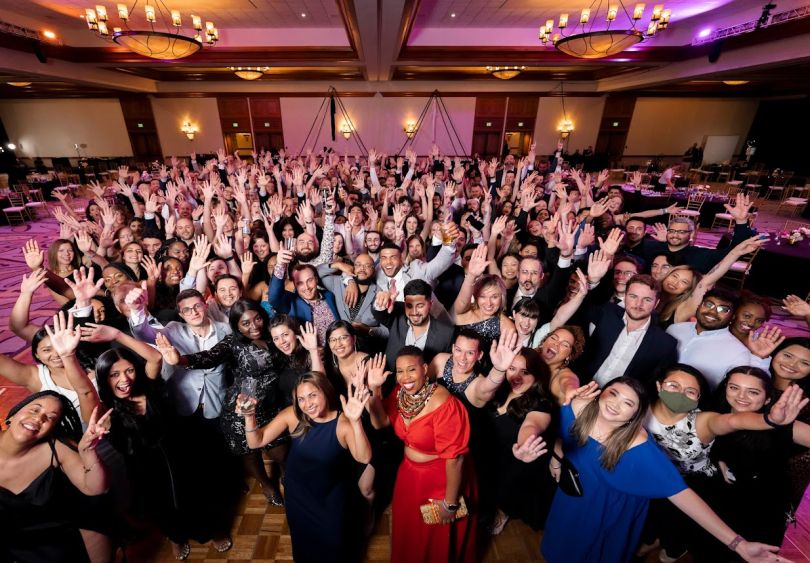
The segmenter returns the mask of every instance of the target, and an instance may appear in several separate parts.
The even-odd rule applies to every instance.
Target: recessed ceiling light
[[[456,17],[456,13],[451,13],[450,16],[451,18],[455,18]]]
[[[42,33],[44,37],[51,40],[56,38],[56,34],[53,31],[49,30],[44,30]]]
[[[302,12],[300,15],[301,15],[301,18],[306,18],[307,16],[307,14]]]

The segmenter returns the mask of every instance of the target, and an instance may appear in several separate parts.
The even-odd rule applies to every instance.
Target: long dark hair
[[[253,311],[260,315],[264,322],[260,339],[267,341],[269,340],[269,318],[267,313],[255,300],[243,298],[234,303],[229,313],[229,323],[235,338],[239,339],[243,342],[248,342],[251,340],[239,331],[239,323],[243,314],[248,311]]]
[[[300,386],[307,383],[311,384],[320,390],[326,398],[327,406],[329,410],[338,410],[339,406],[339,399],[334,387],[323,373],[310,371],[300,376],[294,386],[291,398],[295,416],[299,422],[295,430],[291,435],[293,438],[304,437],[313,426],[313,420],[304,412],[303,412],[298,404],[297,395],[297,391]]]
[[[61,408],[61,415],[51,434],[45,437],[45,440],[51,442],[57,440],[74,449],[82,437],[83,431],[81,419],[73,405],[65,396],[54,391],[48,390],[44,390],[33,394],[26,397],[12,407],[8,412],[6,419],[6,425],[10,424],[10,419],[22,409],[29,404],[43,397],[48,397],[53,398],[59,401]]]
[[[771,357],[775,359],[778,353],[791,346],[798,346],[810,350],[810,338],[804,337],[791,337],[784,340],[774,351],[771,356]],[[801,387],[806,396],[810,391],[810,376],[799,380],[794,380],[793,382]],[[775,376],[773,360],[770,365],[770,373]]]
[[[536,351],[527,347],[523,347],[518,354],[525,360],[526,370],[534,378],[534,382],[524,393],[510,401],[505,412],[517,421],[523,421],[529,412],[537,411],[543,403],[549,403],[548,394],[548,387],[550,379],[550,371],[547,365]],[[510,387],[506,382],[501,385],[496,394],[494,401],[496,407],[502,406],[510,394]]]
[[[638,403],[636,411],[631,418],[619,427],[615,428],[601,445],[601,452],[600,461],[603,468],[611,472],[623,455],[630,447],[641,428],[648,411],[649,400],[643,386],[638,380],[628,377],[619,377],[609,382],[602,390],[603,395],[609,388],[618,384],[624,384],[631,388],[638,396]],[[571,434],[576,440],[580,447],[585,446],[596,422],[600,407],[598,398],[588,403],[580,412],[571,428]]]
[[[776,398],[777,392],[774,386],[769,373],[760,368],[749,366],[739,366],[729,370],[715,392],[715,408],[718,412],[727,413],[731,412],[732,408],[726,398],[726,389],[731,377],[735,374],[747,375],[759,379],[763,387],[766,396],[766,400],[758,412],[763,413],[769,410],[773,402]]]
[[[350,336],[355,340],[355,350],[357,350],[357,336],[356,331],[350,322],[343,320],[337,320],[330,324],[325,333],[325,337],[326,347],[324,351],[324,367],[326,375],[338,393],[345,394],[347,391],[345,380],[340,371],[337,359],[329,347],[329,341],[332,334],[339,329],[345,329]]]
[[[300,343],[296,337],[295,347],[291,355],[287,356],[274,345],[270,347],[271,352],[279,365],[283,366],[287,365],[292,368],[298,371],[305,372],[311,370],[311,359],[308,352]],[[285,327],[292,331],[294,335],[298,335],[300,327],[296,319],[289,315],[285,314],[279,314],[269,320],[268,333],[268,338],[272,339],[270,333],[272,329],[281,326]]]

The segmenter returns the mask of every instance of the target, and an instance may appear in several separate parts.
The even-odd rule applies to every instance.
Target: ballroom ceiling
[[[0,1],[0,97],[44,97],[82,95],[114,95],[123,91],[162,94],[322,91],[332,84],[345,93],[463,91],[479,93],[501,91],[553,93],[564,80],[568,92],[593,95],[619,91],[680,95],[789,95],[808,91],[807,63],[810,59],[810,16],[706,45],[691,45],[698,34],[758,19],[763,0],[671,0],[663,3],[673,11],[669,30],[609,59],[585,60],[573,58],[537,41],[537,27],[565,10],[572,18],[591,2],[581,0],[163,0],[166,8],[179,10],[186,19],[193,13],[217,24],[221,42],[180,61],[157,61],[136,55],[90,33],[83,19],[85,8],[95,7],[96,0],[32,0],[24,2]],[[525,65],[524,73],[509,81],[497,80],[485,70],[486,65]],[[261,79],[249,82],[237,78],[228,68],[232,66],[270,67]],[[774,14],[802,6],[810,0],[778,0]],[[25,27],[39,38],[20,38],[9,26]],[[105,2],[112,23],[116,18],[116,2]],[[746,85],[731,88],[721,80],[748,80]],[[10,81],[32,82],[28,88],[7,86]],[[131,11],[139,17],[145,0],[140,0]],[[51,30],[57,37],[49,41],[41,33]]]

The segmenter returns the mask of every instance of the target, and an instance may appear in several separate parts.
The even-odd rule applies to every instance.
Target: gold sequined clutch
[[[439,503],[431,499],[430,499],[428,503],[420,506],[420,509],[424,523],[430,525],[442,523],[439,516]],[[463,496],[459,496],[459,507],[455,514],[455,520],[468,516],[468,510]]]

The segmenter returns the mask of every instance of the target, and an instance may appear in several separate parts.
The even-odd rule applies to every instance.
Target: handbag
[[[564,457],[560,457],[554,452],[552,452],[552,457],[560,462],[560,475],[558,483],[559,488],[567,495],[577,497],[581,497],[585,494],[580,480],[578,471],[571,461]]]
[[[430,525],[441,523],[439,516],[439,504],[430,498],[428,503],[420,506],[420,510],[424,523]],[[459,507],[455,514],[455,520],[468,516],[468,510],[463,496],[459,496]]]

